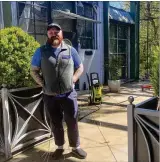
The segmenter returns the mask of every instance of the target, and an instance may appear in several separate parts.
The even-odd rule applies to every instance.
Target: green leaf
[[[0,30],[0,61],[0,85],[4,84],[8,84],[6,85],[11,88],[23,87],[27,87],[33,85],[34,83],[29,73],[30,65],[31,58],[36,49],[40,46],[40,44],[34,40],[34,38],[25,32],[20,28],[16,27],[12,27],[8,28],[5,28]]]

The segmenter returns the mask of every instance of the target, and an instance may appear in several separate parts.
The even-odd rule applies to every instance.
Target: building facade
[[[83,2],[65,1],[66,2],[58,1],[54,1],[46,2],[48,1],[35,2],[31,1],[15,2],[0,2],[0,29],[7,27],[14,26],[19,26],[25,31],[34,36],[34,37],[40,44],[44,44],[47,38],[46,33],[46,29],[48,24],[52,22],[56,22],[60,24],[64,32],[65,41],[77,49],[80,56],[83,62],[84,66],[84,71],[83,75],[80,79],[75,88],[82,90],[85,82],[88,86],[86,73],[97,72],[99,75],[101,83],[107,83],[109,77],[109,73],[105,66],[109,61],[112,56],[116,56],[119,59],[123,60],[122,63],[120,77],[122,82],[125,82],[131,79],[139,79],[139,46],[138,48],[139,40],[139,2],[131,2],[128,7],[128,11],[114,7],[108,2],[102,2],[94,1],[96,2],[87,1]]]

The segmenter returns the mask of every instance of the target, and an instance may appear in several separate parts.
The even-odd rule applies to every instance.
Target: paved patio
[[[83,160],[76,159],[75,157],[72,157],[70,153],[71,149],[68,145],[68,141],[66,136],[66,142],[65,146],[66,150],[63,159],[57,161],[62,162],[62,161],[71,162],[84,162],[82,161],[91,162],[128,162],[127,129],[127,112],[128,96],[132,95],[135,99],[134,104],[136,104],[149,98],[152,97],[152,90],[146,90],[142,93],[140,86],[145,82],[139,82],[135,83],[126,84],[122,85],[120,93],[110,93],[108,92],[104,94],[103,99],[103,103],[99,109],[95,106],[90,107],[86,106],[87,95],[78,95],[81,113],[80,115],[81,117],[91,112],[96,111],[96,112],[89,115],[84,118],[79,122],[79,126],[81,142],[81,146],[88,154],[87,159]],[[55,161],[50,158],[50,152],[54,151],[55,147],[53,140],[44,143],[22,153],[14,157],[10,162],[48,162]]]

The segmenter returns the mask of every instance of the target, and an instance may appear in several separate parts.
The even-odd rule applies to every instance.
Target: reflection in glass
[[[25,31],[34,36],[34,37],[39,43],[44,44],[44,43],[46,40],[46,31],[48,18],[47,17],[47,6],[46,2],[33,2],[29,1],[25,2],[25,1],[23,2],[17,2],[17,10],[18,22],[18,26],[22,28]]]
[[[115,39],[110,39],[110,47],[109,45],[110,49],[110,53],[117,53],[117,40]]]
[[[110,56],[109,56],[110,58],[114,56],[115,57],[117,57],[118,61],[119,63],[120,61],[121,67],[119,70],[120,78],[123,79],[127,79],[128,75],[128,59],[127,46],[128,40],[127,42],[128,36],[128,27],[124,26],[125,25],[121,25],[113,24],[111,22],[110,27],[110,47],[109,45],[110,52]]]
[[[77,20],[77,32],[78,36],[85,36],[85,21],[81,20]]]
[[[70,12],[73,12],[74,6],[72,2],[70,1],[64,1],[66,2],[62,1],[52,1],[51,6],[52,9],[60,10],[65,11],[66,10],[70,10]]]
[[[126,53],[126,47],[127,49],[126,41],[127,40],[118,40],[118,53]]]
[[[110,25],[110,38],[117,38],[117,25],[111,24]]]
[[[125,39],[127,39],[127,27],[125,26],[118,26],[118,38]]]
[[[85,5],[84,6],[84,16],[89,18],[93,18],[93,8],[91,6]]]
[[[118,60],[121,64],[121,68],[119,69],[120,71],[120,78],[122,79],[126,79],[128,75],[127,74],[127,55],[125,54],[118,54],[117,56]]]
[[[89,22],[86,21],[86,36],[88,37],[92,37],[92,36],[93,32],[92,34],[93,28],[93,23]]]

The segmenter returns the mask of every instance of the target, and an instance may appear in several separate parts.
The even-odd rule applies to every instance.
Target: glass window
[[[84,16],[89,18],[93,18],[93,8],[92,7],[88,5],[84,5]]]
[[[108,58],[114,57],[112,56],[117,57],[118,60],[121,64],[121,68],[119,70],[121,80],[122,79],[127,79],[128,73],[127,75],[128,71],[128,61],[127,57],[128,55],[127,50],[127,46],[128,40],[127,42],[128,35],[127,37],[128,33],[128,27],[116,24],[110,24],[110,47],[109,45],[110,51],[110,57]]]
[[[94,24],[94,23],[82,20],[77,20],[77,33],[78,37],[80,40],[81,48],[84,49],[96,49],[95,34],[95,28],[96,24]],[[82,15],[80,16],[84,16],[88,18],[94,19],[96,17],[94,13],[92,5],[81,2],[77,2],[77,14]]]
[[[127,47],[126,40],[118,40],[118,53],[126,53],[127,52],[126,49]]]
[[[19,27],[20,27],[25,31],[34,36],[34,37],[39,43],[43,43],[44,45],[44,39],[46,42],[46,30],[48,22],[47,11],[47,3],[45,2],[38,2],[25,1],[21,2],[17,2],[17,11],[18,23]],[[40,39],[41,37],[42,39],[42,40]]]
[[[77,1],[77,14],[83,16],[84,16],[84,6],[82,2],[81,1]]]
[[[127,61],[126,55],[122,54],[118,54],[118,59],[122,64],[124,66],[128,65],[126,63],[126,59]]]
[[[34,4],[38,6],[42,6],[40,7],[44,6],[42,7],[47,7],[48,3],[46,0],[46,2],[44,1],[34,1]]]
[[[93,23],[91,22],[86,22],[86,36],[92,38],[93,36]]]
[[[35,25],[36,33],[43,34],[43,35],[47,35],[46,30],[47,32],[46,28],[47,30],[47,23],[45,23],[41,21],[35,21]],[[33,23],[34,23],[34,22],[33,21]]]
[[[120,61],[122,66],[121,67],[119,71],[120,73],[120,78],[123,79],[127,79],[128,74],[127,76],[128,69],[127,66],[127,53],[126,55],[122,54],[118,54],[118,56],[117,56],[119,61]]]
[[[127,27],[125,26],[118,26],[118,38],[125,39],[127,39],[127,33],[128,35],[127,31]]]
[[[63,11],[68,10],[70,10],[70,12],[73,12],[74,3],[72,2],[67,1],[69,2],[60,1],[58,2],[56,1],[52,1],[51,5],[52,3],[52,9],[63,10]]]
[[[85,21],[81,20],[77,20],[77,32],[78,36],[85,36]]]
[[[110,25],[110,38],[117,38],[117,25],[111,24]]]
[[[117,40],[115,39],[110,39],[110,53],[117,53]]]

